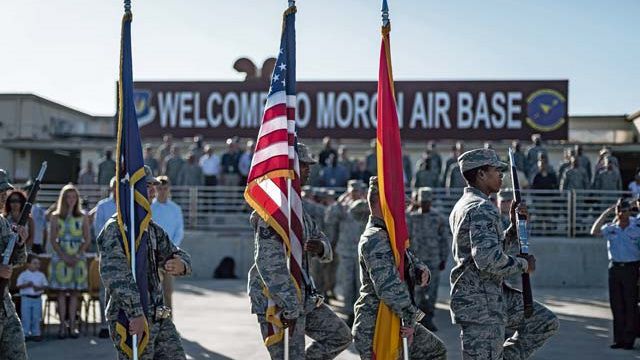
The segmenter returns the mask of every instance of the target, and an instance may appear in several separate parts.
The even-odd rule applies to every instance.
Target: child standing
[[[17,286],[20,291],[21,299],[21,313],[23,329],[26,340],[42,341],[40,325],[42,314],[42,307],[41,296],[48,284],[46,277],[40,270],[40,260],[36,257],[30,257],[28,264],[28,268],[20,274],[17,280]]]

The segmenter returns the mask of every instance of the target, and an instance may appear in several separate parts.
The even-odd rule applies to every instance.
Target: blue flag
[[[117,207],[117,219],[120,232],[121,243],[130,265],[135,261],[135,276],[144,313],[148,315],[149,301],[147,270],[147,259],[148,249],[145,232],[151,220],[151,211],[147,195],[142,148],[135,108],[133,92],[131,39],[131,28],[132,14],[127,9],[122,21],[120,68],[118,87],[117,144],[116,155],[116,175],[117,185],[115,193],[115,199]],[[133,338],[128,333],[129,322],[122,308],[119,313],[116,329],[122,340],[117,346],[132,359],[133,353]],[[138,340],[138,354],[142,354],[149,340],[149,329],[146,323],[144,333]],[[131,246],[132,238],[135,238],[135,247]]]

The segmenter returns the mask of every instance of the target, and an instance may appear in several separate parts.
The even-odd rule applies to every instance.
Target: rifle
[[[47,163],[46,161],[42,163],[40,171],[31,188],[26,202],[23,208],[19,219],[15,226],[24,226],[27,222],[30,215],[33,203],[35,203],[37,194],[39,190],[41,181],[47,169]],[[9,242],[2,256],[2,265],[10,265],[14,256],[14,252],[19,236],[17,230],[14,226],[12,234],[11,233]],[[5,289],[8,285],[9,279],[0,278],[0,295],[4,293]]]
[[[520,246],[520,256],[521,254],[525,259],[529,253],[529,247],[527,225],[527,220],[526,216],[516,213],[516,221],[517,233]],[[524,307],[524,317],[529,318],[533,313],[533,298],[529,273],[522,273],[522,291]],[[511,173],[512,183],[515,205],[519,205],[522,201],[519,181],[514,159],[513,150],[509,147],[509,154]]]

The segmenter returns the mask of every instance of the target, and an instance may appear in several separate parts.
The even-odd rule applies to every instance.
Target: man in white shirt
[[[40,325],[42,314],[42,304],[41,295],[48,285],[45,275],[40,270],[40,260],[36,257],[31,257],[28,264],[28,268],[19,275],[16,284],[21,297],[21,317],[25,338],[40,341],[42,340]]]
[[[160,184],[156,186],[156,197],[151,206],[153,221],[159,225],[168,235],[171,242],[177,247],[181,244],[184,237],[184,227],[182,210],[176,203],[169,199],[170,193],[170,181],[167,176],[160,176],[156,178]],[[163,288],[165,306],[172,307],[173,277],[169,274],[163,271]]]
[[[199,160],[199,164],[202,169],[204,175],[205,181],[205,186],[216,186],[218,182],[218,178],[220,175],[221,170],[220,167],[220,158],[213,153],[213,148],[210,144],[205,147],[205,153]]]

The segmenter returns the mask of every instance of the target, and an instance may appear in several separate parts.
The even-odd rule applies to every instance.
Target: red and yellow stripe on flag
[[[380,58],[377,111],[377,160],[379,188],[382,212],[401,279],[404,280],[404,262],[405,250],[409,245],[408,233],[405,218],[404,186],[397,186],[404,183],[400,134],[396,106],[389,40],[390,24],[382,27],[382,41]],[[373,344],[373,355],[375,360],[393,360],[397,359],[401,349],[400,326],[400,318],[381,300],[377,315]]]

